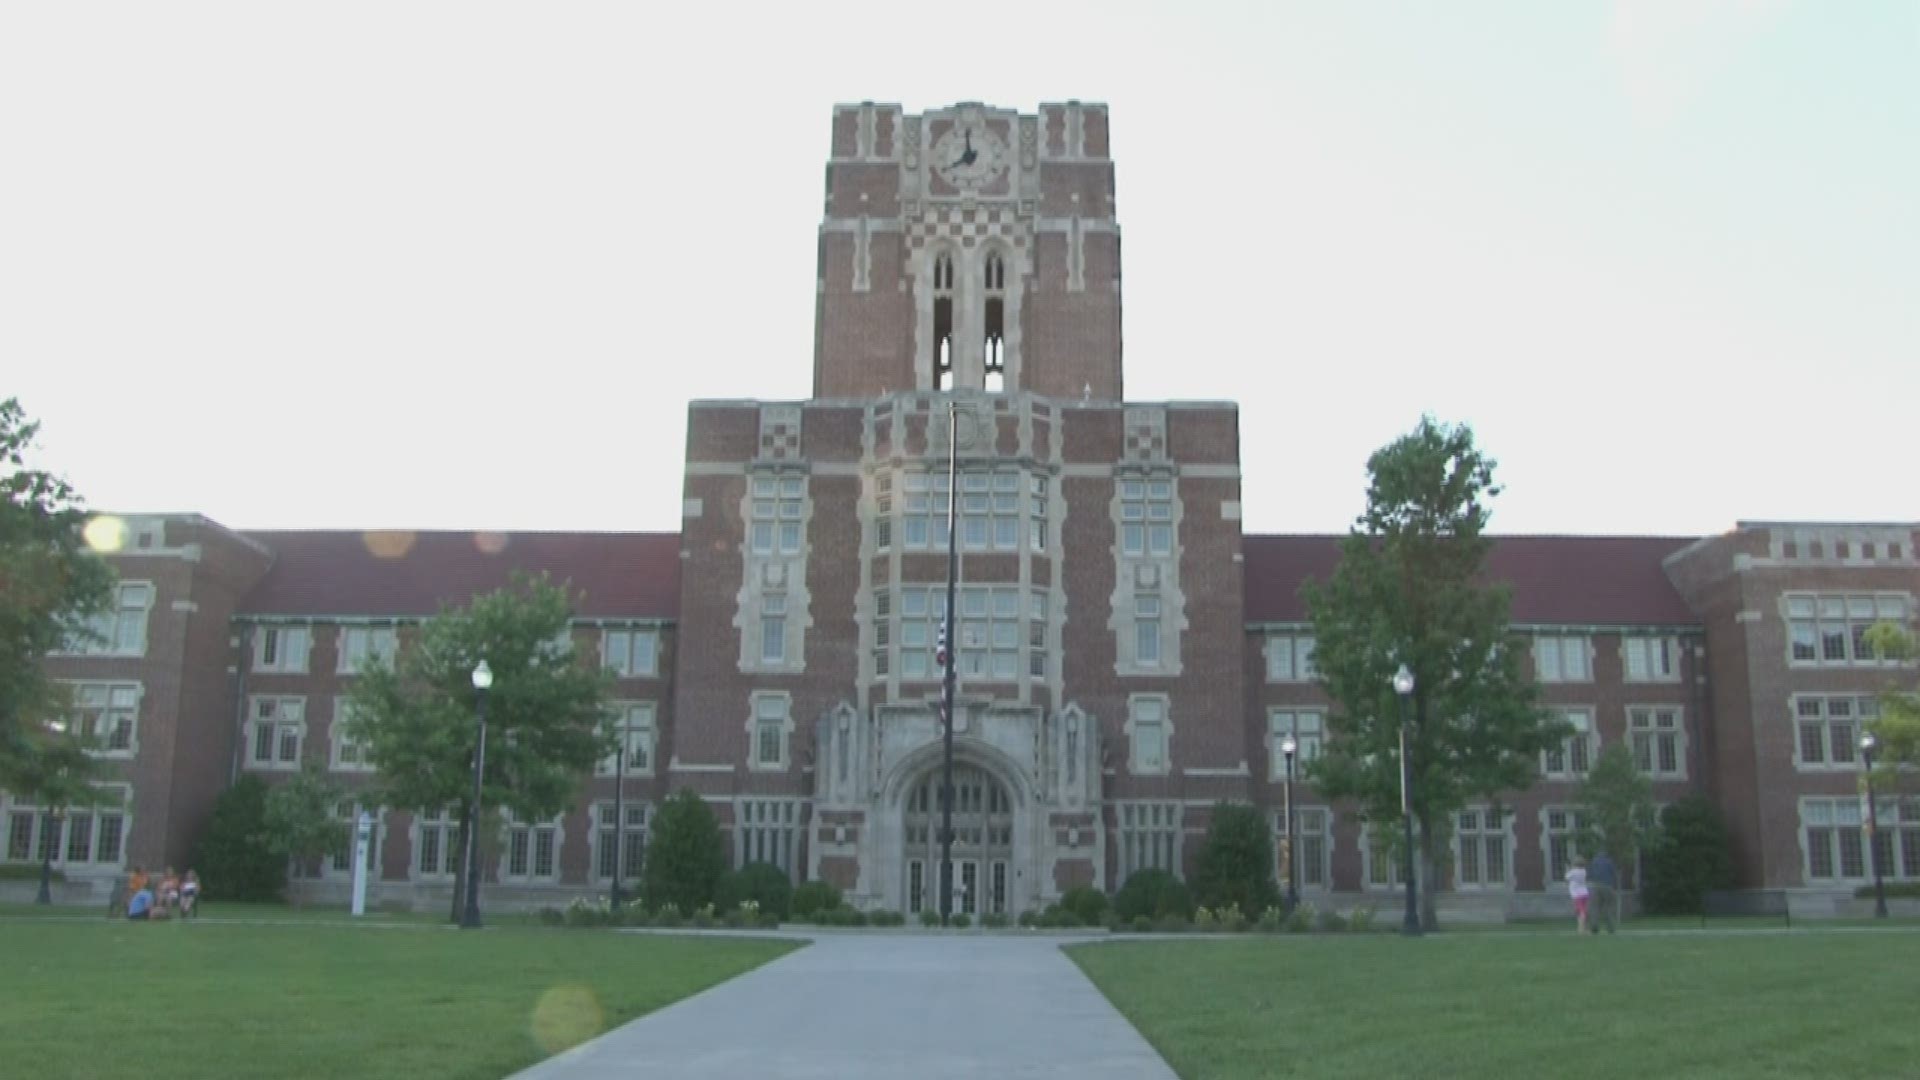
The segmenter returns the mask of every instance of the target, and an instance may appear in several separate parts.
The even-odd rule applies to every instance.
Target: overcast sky
[[[803,399],[810,390],[816,231],[834,102],[894,100],[915,111],[971,99],[1023,110],[1069,98],[1109,102],[1125,252],[1124,331],[1130,397],[1240,401],[1246,527],[1254,531],[1342,531],[1362,506],[1365,456],[1428,413],[1473,425],[1507,489],[1493,519],[1500,532],[1710,533],[1743,519],[1920,519],[1911,463],[1920,382],[1920,4],[1911,0],[1161,4],[197,3],[0,5],[0,388],[44,423],[38,462],[65,474],[103,509],[200,511],[232,526],[677,529],[687,401],[697,398]]]

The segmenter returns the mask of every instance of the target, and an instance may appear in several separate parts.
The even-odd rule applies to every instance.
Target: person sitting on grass
[[[180,910],[182,917],[197,917],[197,901],[200,889],[200,883],[196,871],[191,868],[187,871],[186,877],[180,888]]]
[[[173,867],[169,866],[165,871],[160,883],[157,898],[160,908],[166,912],[170,912],[176,908],[179,902],[180,890],[180,880]]]
[[[142,887],[133,892],[128,905],[127,919],[137,921],[149,921],[154,907],[154,896],[151,890],[146,887],[143,874]]]

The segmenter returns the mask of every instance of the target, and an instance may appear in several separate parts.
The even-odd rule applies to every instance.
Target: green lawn
[[[527,928],[494,928],[475,933],[407,923],[363,928],[327,925],[142,924],[105,920],[0,919],[0,950],[8,983],[0,1004],[0,1074],[45,1077],[211,1080],[227,1077],[497,1078],[536,1062],[548,1054],[757,966],[797,947],[796,943],[750,938],[653,936]]]
[[[1415,941],[1382,935],[1102,943],[1070,948],[1068,953],[1186,1080],[1295,1076],[1418,1077],[1885,1077],[1920,1073],[1920,1045],[1912,1015],[1920,933],[1816,933],[1579,937],[1564,935],[1442,934]]]

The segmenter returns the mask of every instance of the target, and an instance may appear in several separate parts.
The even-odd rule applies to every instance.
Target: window
[[[1685,762],[1685,734],[1681,709],[1676,706],[1628,706],[1629,733],[1636,766],[1643,774],[1662,779],[1684,779],[1686,775]]]
[[[259,626],[254,633],[254,670],[261,672],[306,673],[311,633],[308,627]]]
[[[1033,631],[1022,620],[1045,621],[1044,594],[1011,586],[960,586],[957,592],[960,616],[955,668],[961,676],[978,681],[1012,681],[1019,678],[1021,650],[1033,648]],[[945,617],[945,586],[910,586],[901,590],[901,676],[910,679],[937,678],[942,674],[936,655],[940,625]],[[1022,612],[1022,595],[1028,598],[1029,610]]]
[[[1546,850],[1547,873],[1544,887],[1551,889],[1563,882],[1574,858],[1582,853],[1584,840],[1590,826],[1588,814],[1583,810],[1560,807],[1549,807],[1543,811],[1544,821],[1543,840]]]
[[[1398,891],[1402,888],[1405,853],[1399,847],[1402,838],[1401,825],[1397,823],[1378,824],[1367,822],[1362,826],[1361,843],[1364,877],[1367,889],[1381,889]]]
[[[1119,880],[1122,884],[1135,872],[1146,869],[1158,869],[1180,874],[1180,837],[1182,806],[1175,802],[1122,801],[1117,803],[1119,822],[1118,837],[1120,852]]]
[[[1878,621],[1887,621],[1903,625],[1908,617],[1906,597],[1895,594],[1800,594],[1786,596],[1785,602],[1789,642],[1789,659],[1793,664],[1814,665],[1871,665],[1885,663],[1875,655],[1866,640],[1866,631]]]
[[[1327,808],[1295,806],[1296,832],[1294,838],[1298,855],[1298,885],[1303,888],[1327,888],[1330,880],[1329,863],[1330,812]],[[1283,892],[1288,883],[1288,859],[1285,808],[1274,812],[1276,867],[1276,880]]]
[[[1164,774],[1170,770],[1168,700],[1165,695],[1137,695],[1129,700],[1129,719],[1126,726],[1130,742],[1130,771],[1136,774]]]
[[[513,818],[506,823],[499,877],[504,881],[555,881],[558,876],[558,853],[561,831],[558,817],[550,822],[533,823]]]
[[[605,666],[611,668],[621,677],[651,677],[657,675],[658,633],[652,629],[632,629],[628,630],[605,630],[603,640],[603,660]]]
[[[615,714],[612,727],[617,743],[624,748],[624,763],[620,761],[618,751],[603,758],[596,767],[596,775],[612,778],[620,773],[647,775],[652,774],[655,739],[655,705],[650,702],[615,702],[611,704]]]
[[[84,632],[71,635],[64,651],[78,654],[120,656],[139,656],[145,653],[148,617],[154,598],[154,586],[143,582],[121,582],[112,589],[107,608],[85,619]]]
[[[1286,766],[1283,743],[1290,734],[1296,741],[1296,777],[1303,774],[1304,766],[1320,756],[1323,744],[1325,715],[1322,710],[1273,709],[1269,714],[1270,777],[1277,780],[1286,778]]]
[[[49,854],[55,867],[117,867],[123,863],[123,840],[127,826],[125,804],[130,791],[122,785],[108,785],[101,790],[112,793],[108,805],[68,810],[56,818],[50,818],[44,807],[15,802],[7,807],[5,862],[38,863]]]
[[[1047,640],[1049,627],[1047,617],[1048,595],[1045,591],[1036,589],[1029,594],[1029,606],[1028,640],[1029,648],[1029,676],[1034,679],[1046,679],[1049,670]]]
[[[1808,881],[1862,880],[1869,876],[1864,853],[1864,810],[1861,798],[1849,796],[1841,798],[1809,798],[1801,800],[1800,809]]]
[[[616,854],[619,859],[619,870],[623,881],[637,879],[641,872],[647,845],[650,815],[648,806],[643,803],[624,802],[620,808],[625,818],[625,827],[616,830],[615,804],[610,801],[595,803],[594,818],[597,824],[594,843],[595,878],[599,881],[610,881],[614,878]],[[616,847],[616,831],[619,835],[619,847]]]
[[[1128,556],[1171,556],[1173,544],[1172,481],[1166,478],[1123,478],[1119,482],[1121,525],[1121,553]]]
[[[1158,666],[1161,661],[1161,627],[1160,623],[1161,605],[1160,598],[1156,596],[1137,596],[1135,603],[1135,629],[1136,663],[1143,666]]]
[[[1803,769],[1828,768],[1854,769],[1859,763],[1857,740],[1861,729],[1878,717],[1878,700],[1870,695],[1796,695],[1791,699],[1796,728],[1796,764]]]
[[[1454,843],[1456,887],[1462,889],[1502,887],[1508,884],[1508,853],[1510,817],[1497,807],[1464,810],[1457,815],[1457,829]]]
[[[372,827],[369,834],[367,861],[369,882],[382,877],[380,858],[381,842],[384,831],[384,815],[380,807],[364,804],[350,798],[341,800],[335,807],[334,816],[346,826],[347,842],[344,849],[331,856],[323,868],[323,874],[351,876],[357,840],[357,825],[360,813],[364,811],[372,815]]]
[[[1597,736],[1594,728],[1592,711],[1584,708],[1556,710],[1560,718],[1573,727],[1573,733],[1558,746],[1547,749],[1542,754],[1541,767],[1542,775],[1550,779],[1578,779],[1586,776],[1595,755]]]
[[[374,627],[348,626],[339,630],[339,673],[358,673],[369,659],[376,659],[385,665],[391,665],[397,650],[397,633],[393,627]]]
[[[1679,641],[1670,637],[1626,637],[1622,640],[1623,664],[1626,682],[1677,682],[1679,678]]]
[[[335,712],[330,731],[331,739],[331,764],[334,769],[342,771],[374,771],[374,766],[369,757],[365,743],[354,737],[352,728],[353,708],[351,700],[343,696],[335,698]]]
[[[1022,541],[1022,517],[1023,473],[1016,471],[971,471],[960,473],[961,490],[957,499],[961,548],[970,551],[1019,551]],[[915,472],[906,474],[902,545],[909,550],[946,550],[950,481],[945,472]],[[1037,550],[1045,550],[1046,477],[1034,476],[1026,479],[1027,502],[1025,515],[1028,543]]]
[[[750,550],[757,555],[790,555],[800,553],[803,533],[802,520],[806,489],[806,477],[798,474],[763,474],[752,477],[749,531]]]
[[[460,822],[451,808],[415,812],[414,872],[417,878],[444,878],[456,875],[463,855],[460,840]]]
[[[800,801],[795,799],[742,799],[736,805],[737,867],[754,862],[766,862],[778,867],[791,877],[795,870],[795,861],[800,833]]]
[[[1884,878],[1920,880],[1920,797],[1880,797],[1877,807],[1877,831],[1874,837],[1874,857]]]
[[[1539,635],[1534,638],[1533,647],[1537,680],[1541,682],[1585,682],[1591,680],[1589,641],[1585,635]]]
[[[752,697],[752,714],[750,733],[753,741],[752,760],[753,767],[759,769],[784,769],[787,764],[788,734],[790,730],[789,699],[785,693],[754,693]]]
[[[141,688],[137,683],[84,682],[72,684],[74,712],[72,730],[91,745],[92,751],[101,757],[132,757],[137,749],[137,725]]]
[[[782,593],[770,593],[763,596],[761,602],[761,660],[763,664],[776,665],[783,664],[786,659],[786,596]]]
[[[271,769],[294,769],[298,767],[305,730],[304,715],[304,697],[255,697],[251,699],[250,717],[249,762],[254,768]]]
[[[1318,677],[1312,663],[1316,639],[1311,633],[1287,632],[1269,634],[1266,641],[1267,663],[1267,678],[1269,682],[1308,682]]]
[[[1029,476],[1029,544],[1032,552],[1045,553],[1047,549],[1048,530],[1047,526],[1049,477],[1036,474]]]
[[[873,474],[874,494],[875,546],[877,551],[888,551],[892,545],[893,521],[893,473],[887,469]]]

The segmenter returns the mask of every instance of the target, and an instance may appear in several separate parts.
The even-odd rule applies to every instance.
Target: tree
[[[728,863],[716,817],[703,799],[689,788],[680,790],[662,804],[653,821],[642,875],[644,900],[652,908],[671,902],[684,914],[715,900]]]
[[[1920,690],[1911,683],[1911,668],[1902,667],[1907,686],[1891,685],[1879,695],[1879,716],[1868,726],[1877,741],[1873,782],[1880,792],[1899,790],[1901,785],[1910,782],[1911,770],[1920,766]],[[1868,630],[1868,641],[1878,657],[1907,663],[1920,652],[1913,634],[1890,622],[1880,622]]]
[[[1187,885],[1171,872],[1163,869],[1142,869],[1131,874],[1113,898],[1113,908],[1119,919],[1130,923],[1139,918],[1157,919],[1169,917],[1188,919],[1194,914],[1195,901]]]
[[[1198,858],[1193,885],[1197,902],[1210,908],[1237,907],[1250,918],[1256,919],[1275,899],[1271,831],[1252,805],[1222,802],[1214,806],[1204,844]]]
[[[114,797],[94,784],[104,773],[101,763],[93,755],[91,741],[61,721],[48,721],[39,732],[23,734],[13,746],[6,786],[23,803],[37,805],[49,819],[58,819],[68,811],[116,801]],[[46,840],[42,859],[41,886],[37,902],[50,903],[50,881],[53,844]]]
[[[268,787],[259,776],[247,774],[220,795],[196,849],[195,864],[208,895],[237,900],[272,901],[279,899],[286,877],[286,859],[274,851],[266,821]]]
[[[265,800],[263,821],[269,849],[286,863],[304,866],[342,852],[349,842],[349,827],[335,816],[334,811],[344,792],[328,778],[325,769],[309,760],[298,773],[270,791]]]
[[[750,862],[738,870],[724,874],[717,890],[717,905],[724,910],[731,910],[748,901],[754,902],[762,914],[771,914],[784,921],[789,916],[794,889],[788,873],[773,864],[763,862]]]
[[[1731,887],[1734,879],[1727,830],[1716,806],[1704,796],[1695,794],[1667,806],[1660,816],[1660,829],[1645,857],[1646,879],[1640,892],[1644,908],[1653,914],[1699,914],[1702,910],[1705,892]]]
[[[0,402],[0,497],[0,787],[21,791],[31,770],[47,768],[46,760],[34,758],[47,723],[58,716],[65,703],[42,663],[47,654],[88,636],[87,619],[106,608],[113,576],[109,567],[85,542],[87,515],[76,492],[67,482],[46,472],[27,468],[25,460],[39,426],[27,421],[17,398]]]
[[[1621,868],[1633,865],[1637,852],[1657,830],[1656,805],[1653,798],[1651,781],[1636,769],[1631,751],[1623,744],[1616,743],[1605,748],[1595,762],[1580,790],[1578,798],[1589,819],[1587,828],[1578,841],[1581,850],[1590,854],[1605,850]]]
[[[1422,881],[1432,883],[1448,846],[1448,824],[1468,801],[1530,786],[1540,752],[1565,737],[1569,729],[1538,708],[1537,689],[1523,671],[1524,648],[1509,628],[1509,590],[1482,580],[1490,542],[1483,534],[1490,513],[1495,463],[1476,449],[1468,426],[1446,426],[1425,417],[1416,429],[1370,456],[1367,507],[1342,543],[1340,563],[1326,584],[1309,581],[1303,590],[1316,638],[1314,665],[1333,703],[1328,742],[1307,773],[1327,797],[1355,799],[1374,823],[1401,820],[1400,708],[1390,680],[1403,662],[1416,678],[1407,748]],[[1424,892],[1423,923],[1436,926],[1433,889]]]
[[[471,807],[477,700],[471,680],[474,667],[485,659],[494,675],[488,696],[483,808],[508,811],[523,821],[545,821],[571,806],[583,776],[615,747],[606,706],[612,675],[575,657],[561,643],[572,615],[568,590],[541,577],[516,575],[509,586],[473,599],[466,608],[447,609],[424,625],[417,640],[392,665],[371,660],[355,681],[348,729],[377,771],[375,791],[383,805],[431,810],[452,806],[459,815],[462,851]],[[460,860],[452,907],[456,919],[464,889],[465,859]]]

